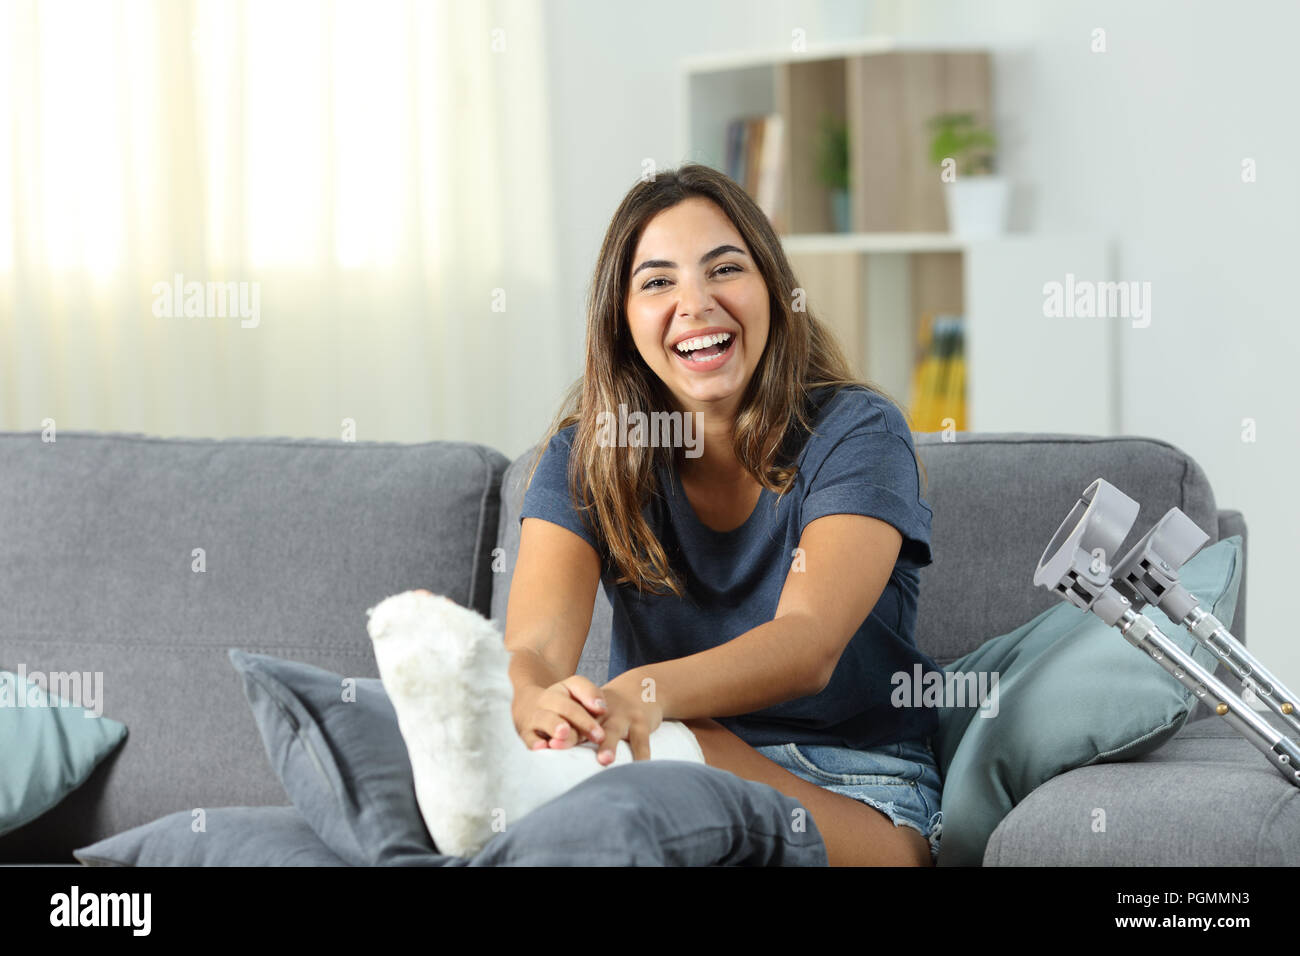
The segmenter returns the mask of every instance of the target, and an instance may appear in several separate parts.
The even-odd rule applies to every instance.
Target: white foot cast
[[[501,632],[481,615],[445,597],[423,591],[409,591],[391,596],[367,611],[367,624],[383,685],[393,704],[411,762],[418,805],[439,853],[472,857],[492,836],[519,821],[528,813],[605,768],[597,761],[597,746],[589,742],[565,749],[530,751],[516,731],[510,709],[514,691],[508,676],[508,656]],[[665,721],[650,737],[651,758],[706,762],[694,734],[680,721]],[[633,761],[629,744],[621,740],[612,767]]]

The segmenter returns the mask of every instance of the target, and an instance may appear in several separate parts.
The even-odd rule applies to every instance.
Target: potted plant
[[[972,237],[999,235],[1005,231],[1008,185],[1005,177],[994,174],[994,152],[997,142],[995,134],[989,129],[979,126],[972,113],[943,113],[932,118],[928,124],[933,133],[931,144],[931,160],[937,166],[953,173],[954,178],[944,180],[950,231],[957,235]],[[945,163],[950,160],[954,166],[945,169]]]
[[[849,232],[851,227],[849,180],[849,152],[847,123],[824,111],[820,118],[820,128],[817,146],[817,173],[819,181],[829,190],[832,220],[836,232]]]

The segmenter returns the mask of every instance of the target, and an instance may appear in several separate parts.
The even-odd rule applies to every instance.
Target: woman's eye
[[[740,267],[734,264],[727,264],[718,268],[713,274],[716,275],[724,274],[723,270],[743,271]],[[643,289],[659,288],[653,283],[669,281],[663,277],[658,277],[648,281],[643,285]]]

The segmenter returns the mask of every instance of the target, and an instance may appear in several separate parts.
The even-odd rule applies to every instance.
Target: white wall
[[[573,304],[561,330],[571,378],[581,371],[583,297],[606,224],[646,156],[673,166],[679,95],[677,60],[696,53],[783,47],[798,25],[813,43],[859,32],[971,39],[1020,46],[996,59],[995,88],[1003,168],[1018,186],[1013,225],[1037,231],[1099,231],[1116,238],[1115,278],[1152,283],[1151,325],[1123,333],[1121,432],[1162,438],[1183,449],[1205,468],[1221,506],[1241,509],[1249,525],[1249,620],[1251,648],[1292,688],[1300,687],[1300,647],[1281,626],[1292,558],[1288,543],[1300,537],[1300,511],[1291,510],[1286,484],[1300,469],[1295,423],[1300,335],[1294,282],[1300,188],[1290,163],[1300,152],[1293,97],[1300,84],[1292,48],[1300,31],[1300,7],[1289,3],[1077,2],[918,0],[873,3],[709,2],[670,0],[639,7],[591,0],[557,0],[548,5],[548,54],[553,116],[560,301]],[[1257,182],[1242,183],[1240,164],[1247,156],[1257,161]],[[1105,29],[1107,52],[1091,53],[1092,30]],[[1257,441],[1242,442],[1242,419],[1256,421]]]

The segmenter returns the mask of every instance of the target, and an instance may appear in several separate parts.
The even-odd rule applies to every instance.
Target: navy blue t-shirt
[[[892,707],[893,675],[902,671],[912,682],[916,663],[926,672],[941,669],[914,645],[919,569],[930,564],[931,508],[921,496],[918,467],[911,432],[900,410],[885,397],[861,387],[823,388],[813,391],[813,428],[798,453],[796,485],[777,503],[777,494],[765,488],[746,523],[725,533],[701,523],[680,485],[675,466],[659,468],[660,491],[648,500],[642,512],[684,585],[688,596],[640,594],[632,584],[614,585],[618,573],[572,503],[567,484],[568,458],[576,423],[552,437],[525,495],[520,517],[538,517],[569,529],[587,541],[602,558],[602,585],[613,609],[610,679],[634,667],[682,657],[715,647],[773,619],[804,527],[816,518],[839,513],[871,516],[889,522],[904,537],[900,554],[881,598],[845,649],[827,686],[819,693],[742,715],[713,717],[753,747],[787,743],[841,746],[864,749],[925,738],[937,731],[938,717],[934,707]]]

